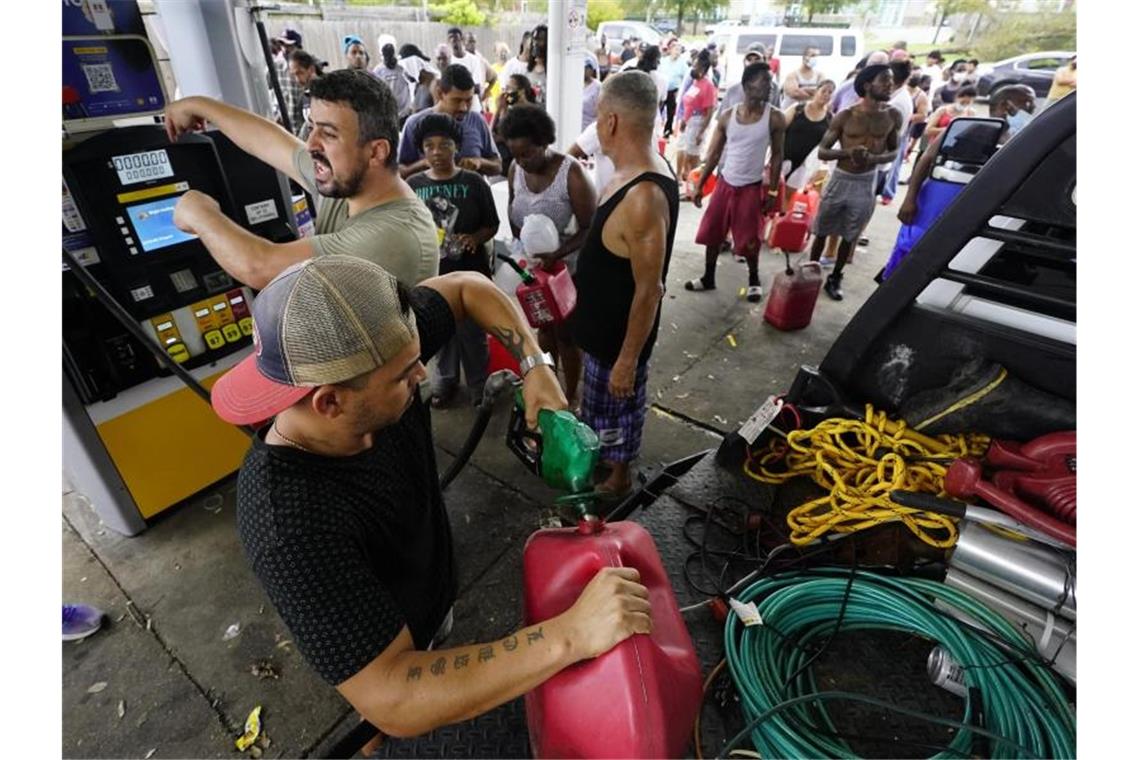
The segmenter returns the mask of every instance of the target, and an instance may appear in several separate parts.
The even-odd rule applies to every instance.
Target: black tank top
[[[796,107],[792,122],[788,126],[785,133],[784,154],[784,159],[790,161],[792,171],[799,167],[820,143],[829,126],[831,116],[827,113],[821,121],[814,122],[805,115],[803,103]]]
[[[663,286],[672,254],[679,209],[679,196],[676,178],[653,172],[644,172],[622,187],[597,208],[592,224],[579,255],[575,280],[578,291],[578,304],[573,317],[573,332],[576,343],[583,350],[612,366],[617,360],[624,342],[634,291],[634,280],[630,260],[615,255],[605,247],[602,238],[603,229],[610,216],[632,187],[646,180],[657,184],[665,194],[669,208],[669,221],[662,279]],[[652,328],[639,358],[639,365],[649,360],[657,335],[660,318],[660,304]]]

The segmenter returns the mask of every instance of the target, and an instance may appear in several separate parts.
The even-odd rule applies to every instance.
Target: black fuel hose
[[[143,330],[134,319],[104,287],[85,268],[68,250],[62,249],[63,258],[80,282],[88,288],[100,302],[123,326],[132,336],[151,352],[160,363],[169,369],[192,391],[209,405],[211,403],[210,392],[196,380],[190,372],[185,369],[176,361]],[[255,434],[254,430],[247,426],[235,426],[251,438]]]
[[[482,439],[494,410],[495,400],[506,390],[513,389],[519,380],[511,370],[501,370],[488,377],[484,385],[483,396],[477,409],[477,417],[468,436],[453,462],[440,480],[441,491],[446,489],[467,463]]]

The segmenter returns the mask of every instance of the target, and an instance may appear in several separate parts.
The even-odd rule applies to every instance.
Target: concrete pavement
[[[86,641],[63,644],[63,757],[222,757],[235,755],[233,744],[250,709],[261,704],[264,729],[271,739],[265,757],[313,756],[352,715],[350,707],[308,668],[246,564],[237,540],[234,522],[234,480],[230,479],[163,515],[142,535],[127,539],[103,527],[80,493],[64,495],[62,531],[64,566],[63,599],[99,604],[109,614],[103,630]],[[886,261],[897,231],[896,205],[877,209],[868,230],[871,246],[858,249],[845,279],[846,300],[836,304],[821,294],[812,325],[800,332],[782,333],[762,320],[765,303],[749,304],[740,293],[746,281],[744,266],[722,255],[716,292],[688,293],[682,284],[703,271],[703,252],[693,241],[701,212],[683,203],[650,381],[650,404],[641,465],[648,469],[717,444],[721,434],[737,427],[767,395],[787,389],[799,364],[819,362],[838,333],[876,286],[870,279]],[[502,444],[507,416],[500,410],[471,461],[446,494],[461,572],[453,644],[490,639],[509,633],[520,621],[520,555],[525,538],[551,516],[553,492],[522,468]],[[474,416],[467,408],[432,413],[441,469],[458,450]],[[766,292],[784,257],[764,251],[760,271]],[[238,634],[227,640],[225,631],[237,623]]]

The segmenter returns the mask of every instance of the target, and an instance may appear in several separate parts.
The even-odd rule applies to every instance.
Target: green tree
[[[962,14],[977,14],[988,15],[993,11],[989,0],[938,0],[937,5],[935,28],[935,35],[932,42],[937,43],[939,33],[942,26],[950,16]]]
[[[587,27],[596,31],[600,23],[608,21],[625,19],[627,13],[623,3],[618,0],[587,0]]]
[[[429,13],[444,23],[463,27],[470,26],[482,26],[486,20],[486,14],[481,11],[473,0],[446,0],[443,4],[429,4]]]
[[[659,4],[662,9],[672,14],[676,13],[678,34],[680,34],[684,20],[687,16],[693,20],[695,34],[697,19],[714,14],[715,10],[728,4],[728,0],[662,0]]]
[[[1045,50],[1076,50],[1076,14],[1071,11],[1056,13],[1020,14],[1003,15],[982,35],[973,50],[981,60],[994,61],[1026,53]]]
[[[828,14],[835,13],[852,4],[852,0],[780,0],[779,4],[787,9],[787,5],[794,4],[803,8],[807,13],[807,21],[810,24],[816,14]]]

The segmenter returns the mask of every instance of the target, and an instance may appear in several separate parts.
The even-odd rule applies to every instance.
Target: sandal
[[[748,286],[746,292],[746,297],[749,302],[761,302],[763,295],[762,287],[759,284],[754,286]]]
[[[703,279],[697,278],[692,280],[685,282],[684,287],[686,291],[699,292],[711,290],[715,290],[715,284],[711,285],[706,284]]]

